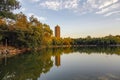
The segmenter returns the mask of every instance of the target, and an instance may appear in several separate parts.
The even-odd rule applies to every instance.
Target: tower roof
[[[57,27],[61,27],[58,25],[54,26]]]

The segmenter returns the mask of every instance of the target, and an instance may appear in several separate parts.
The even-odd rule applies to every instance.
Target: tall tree
[[[41,45],[43,38],[43,27],[41,22],[39,21],[38,20],[38,19],[33,16],[32,15],[29,19],[30,23],[29,21],[29,28],[27,29],[29,29],[27,33],[28,37],[26,38],[28,41],[28,45],[31,47],[39,47]]]
[[[15,16],[12,11],[16,9],[19,9],[20,8],[20,4],[19,1],[15,0],[0,0],[0,18],[9,18],[14,19],[15,17]]]
[[[16,22],[14,26],[17,28],[15,29],[26,30],[28,28],[28,24],[27,17],[22,13],[20,13],[16,15]]]
[[[43,32],[44,30],[43,34],[44,38],[43,36],[43,44],[49,46],[51,43],[52,45],[52,34],[53,34],[52,30],[51,30],[49,25],[45,24],[43,24]]]

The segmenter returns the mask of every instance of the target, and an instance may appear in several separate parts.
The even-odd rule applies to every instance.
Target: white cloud
[[[94,9],[99,7],[100,4],[98,0],[88,0],[85,2],[87,3],[83,5],[85,6],[88,8],[94,8]],[[88,6],[86,6],[86,5],[87,5]]]
[[[102,14],[108,13],[109,11],[113,11],[120,8],[120,1],[118,0],[87,0],[83,2],[81,0],[81,6],[79,3],[80,8],[79,11],[83,13],[89,13]]]
[[[45,1],[41,3],[40,2],[40,6],[42,6],[42,7],[54,10],[58,11],[56,10],[67,9],[71,9],[78,8],[78,4],[79,0],[47,0]]]
[[[120,0],[107,0],[103,2],[104,3],[100,5],[99,8],[100,9],[104,8],[113,4],[118,2]]]
[[[46,18],[41,16],[42,17],[37,18],[41,21],[46,21],[47,19]]]
[[[41,16],[39,17],[40,16],[33,14],[35,13],[28,13],[28,17],[31,17],[32,15],[40,21],[46,21],[47,19],[46,18]]]
[[[29,0],[32,2],[39,2],[41,0]]]
[[[71,9],[78,8],[79,3],[78,5],[79,0],[67,0],[63,2],[63,8]]]
[[[113,11],[117,9],[120,9],[120,3],[115,3],[117,4],[114,4],[108,7],[101,9],[99,9],[101,10],[95,13],[99,14],[103,14],[107,13],[111,11]]]
[[[46,1],[42,3],[40,3],[40,6],[47,7],[48,9],[57,10],[60,8],[60,3],[57,1]]]
[[[40,1],[40,7],[44,7],[45,8],[57,11],[59,10],[66,9],[73,11],[71,12],[76,12],[82,14],[92,13],[97,14],[101,14],[105,16],[109,16],[113,14],[117,14],[115,12],[119,11],[120,9],[120,0],[43,0],[45,1]]]
[[[104,15],[106,16],[110,16],[114,14],[116,14],[114,15],[120,14],[120,11],[112,11],[114,12],[110,12]]]

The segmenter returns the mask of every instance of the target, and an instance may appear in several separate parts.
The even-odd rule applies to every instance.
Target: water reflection
[[[24,80],[28,79],[37,80],[38,77],[43,73],[44,73],[48,72],[53,65],[53,61],[51,59],[51,55],[50,55],[46,53],[42,54],[43,53],[39,54],[37,53],[39,52],[35,53],[37,52],[32,53],[30,52],[28,53],[23,55],[19,55],[11,58],[8,58],[8,60],[7,65],[5,65],[1,63],[0,66],[0,80]]]
[[[61,64],[61,61],[60,54],[59,54],[55,56],[55,64],[58,68]]]
[[[47,80],[81,80],[79,79],[86,80],[120,80],[120,72],[119,67],[120,67],[119,63],[118,64],[117,61],[111,61],[112,66],[105,61],[108,59],[104,59],[107,57],[103,57],[104,56],[109,55],[108,57],[114,58],[109,60],[112,60],[117,57],[111,55],[119,55],[117,56],[119,57],[120,53],[120,48],[118,47],[80,47],[78,48],[69,48],[51,49],[44,49],[40,51],[35,51],[27,52],[23,54],[12,57],[5,59],[7,58],[0,59],[0,80],[45,80],[43,74],[46,74],[47,78]],[[101,60],[100,58],[102,58],[97,56],[100,54],[106,54],[101,56],[104,58]],[[59,67],[59,71],[57,71],[55,67],[56,65],[58,69]],[[118,57],[118,62],[119,62],[120,62],[119,58]],[[59,73],[61,76],[56,75]],[[103,75],[104,72],[106,72],[107,73]],[[112,69],[115,67],[117,69]],[[112,71],[113,73],[111,74],[110,72]],[[94,60],[98,60],[99,61],[94,61]],[[54,59],[51,58],[54,57]],[[108,66],[106,65],[107,63],[108,65]],[[99,72],[99,73],[97,72],[98,70]],[[63,76],[62,77],[62,78],[59,77]],[[89,54],[90,56],[87,55]],[[98,65],[93,65],[96,64]],[[113,70],[108,70],[111,69]],[[67,58],[66,56],[67,54]],[[7,59],[7,63],[6,61]],[[80,54],[82,55],[79,55]],[[91,57],[92,56],[94,57]],[[93,62],[95,63],[92,63]],[[100,70],[101,69],[103,70]],[[92,74],[93,73],[95,74]]]

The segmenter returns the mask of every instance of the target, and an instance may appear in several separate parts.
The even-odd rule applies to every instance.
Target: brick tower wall
[[[55,37],[60,38],[60,28],[61,27],[57,26],[55,28]]]

